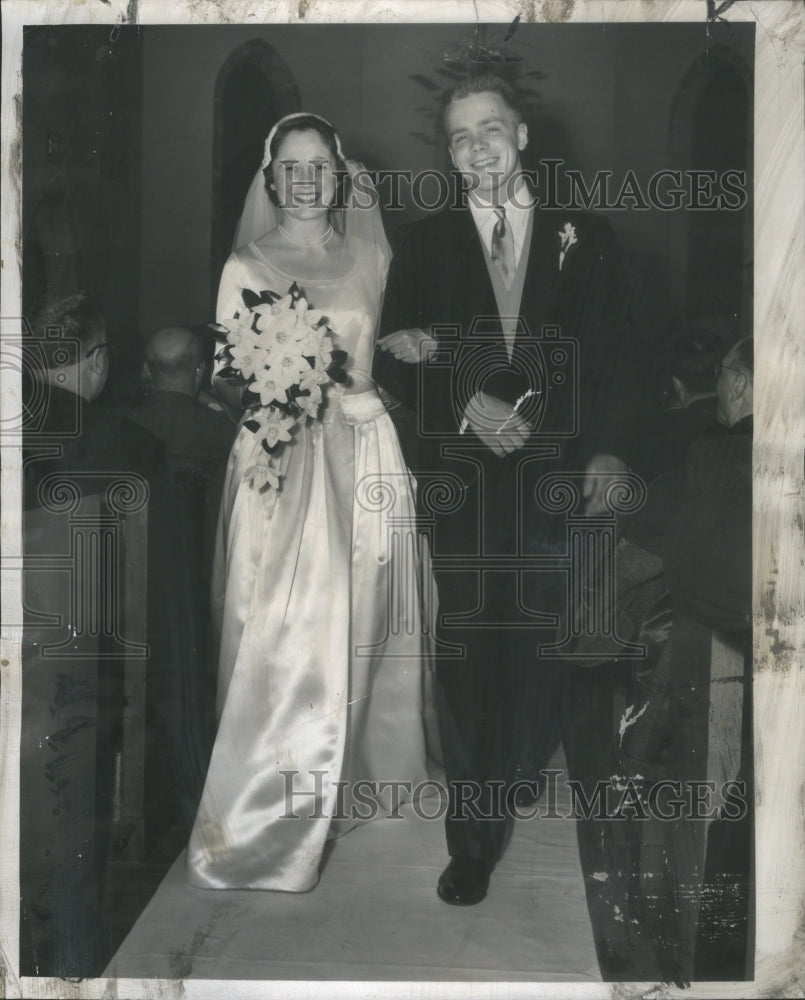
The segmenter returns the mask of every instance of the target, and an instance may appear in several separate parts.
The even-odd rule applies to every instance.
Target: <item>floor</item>
[[[518,823],[504,858],[492,876],[488,898],[479,905],[465,908],[445,906],[435,894],[435,884],[446,861],[442,822],[424,820],[403,809],[404,819],[378,819],[338,839],[315,890],[302,894],[249,891],[213,891],[194,888],[184,880],[182,852],[104,973],[111,977],[273,980],[577,981],[600,982],[573,820],[538,818]]]

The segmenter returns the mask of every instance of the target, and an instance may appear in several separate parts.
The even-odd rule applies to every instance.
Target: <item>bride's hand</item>
[[[416,328],[397,331],[379,339],[376,346],[380,349],[391,353],[397,359],[407,363],[418,363],[430,357],[438,349],[438,343],[421,329]]]

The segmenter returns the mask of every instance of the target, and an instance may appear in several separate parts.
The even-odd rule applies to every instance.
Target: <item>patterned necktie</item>
[[[515,268],[515,257],[513,236],[510,227],[507,223],[505,207],[495,207],[494,211],[498,218],[493,231],[491,245],[491,255],[492,259],[500,271],[506,288],[510,288],[513,279]]]

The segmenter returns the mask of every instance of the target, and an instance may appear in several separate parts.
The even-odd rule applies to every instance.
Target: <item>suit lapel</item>
[[[454,301],[453,315],[462,316],[462,325],[466,327],[475,317],[497,315],[497,304],[479,236],[469,207],[454,211],[454,253],[456,264],[456,273],[453,285]],[[553,214],[535,207],[530,248],[520,308],[520,313],[527,324],[531,336],[538,336],[542,323],[551,322],[553,300],[559,273],[558,262],[559,251],[556,219]]]
[[[535,207],[530,251],[521,301],[520,313],[527,323],[531,336],[537,336],[542,324],[550,321],[552,300],[558,274],[558,252],[554,221],[549,213]]]
[[[469,208],[463,208],[455,212],[456,264],[456,278],[455,285],[457,314],[464,317],[462,325],[466,326],[474,317],[495,315],[497,311],[495,296],[476,226]]]

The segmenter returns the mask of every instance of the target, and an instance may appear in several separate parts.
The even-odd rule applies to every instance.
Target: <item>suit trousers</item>
[[[550,524],[538,509],[526,507],[529,490],[518,482],[516,461],[503,460],[485,475],[488,495],[482,499],[470,488],[462,520],[436,522],[435,562],[439,599],[438,637],[441,643],[436,665],[436,700],[449,797],[446,830],[449,854],[496,862],[505,848],[514,819],[513,798],[519,781],[544,783],[543,771],[562,742],[569,776],[589,789],[611,772],[613,743],[613,692],[620,673],[609,666],[588,668],[540,654],[540,647],[553,644],[566,626],[567,577],[555,569],[541,569],[528,559],[529,553],[560,555],[566,548],[564,522]],[[440,569],[440,556],[472,553],[466,569]],[[517,517],[513,498],[519,490],[524,517]],[[552,625],[538,616],[554,616]]]
[[[539,617],[559,614],[561,583],[558,574],[525,571],[518,555],[524,551],[522,523],[516,517],[517,465],[513,460],[497,461],[486,469],[484,495],[470,486],[460,513],[436,522],[434,552],[439,601],[437,633],[440,645],[436,663],[436,702],[449,796],[446,830],[449,854],[497,862],[511,831],[513,785],[517,780],[535,780],[559,741],[558,710],[560,693],[557,665],[538,656],[538,645],[554,641],[556,624]],[[440,569],[440,556],[467,558],[467,568]]]

